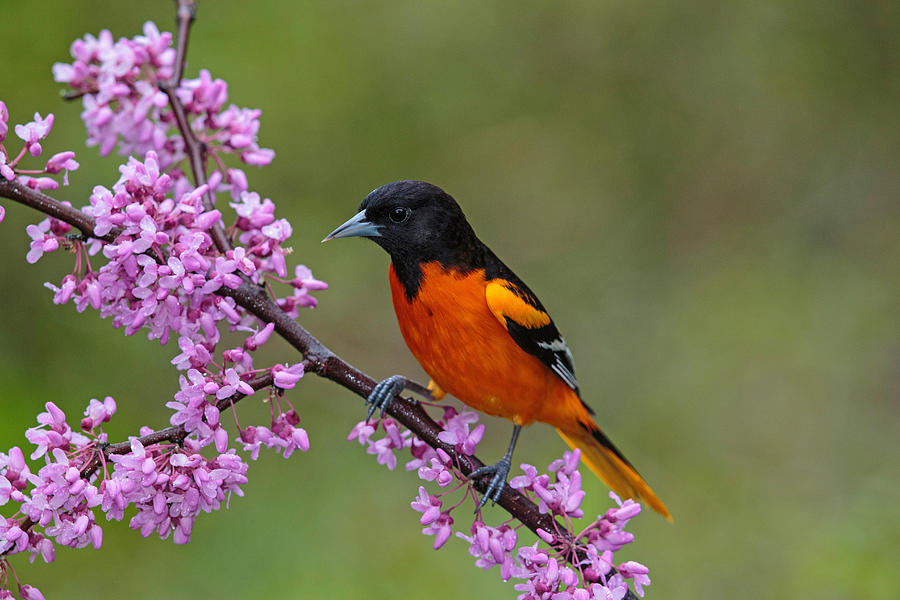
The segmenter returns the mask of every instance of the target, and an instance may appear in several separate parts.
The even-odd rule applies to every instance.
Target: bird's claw
[[[404,376],[398,375],[394,375],[383,380],[376,384],[372,391],[366,399],[366,404],[368,408],[366,419],[367,424],[375,411],[380,409],[381,418],[385,418],[386,409],[392,398],[406,388],[408,381]]]
[[[484,466],[476,470],[469,474],[469,479],[473,479],[484,476],[494,474],[478,505],[476,512],[484,507],[490,498],[493,506],[498,501],[503,490],[507,484],[507,478],[511,469],[511,459],[507,457],[502,457],[496,464]]]

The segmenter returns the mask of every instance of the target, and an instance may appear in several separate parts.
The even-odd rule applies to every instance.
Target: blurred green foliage
[[[241,2],[221,0],[201,3],[189,53],[188,76],[205,67],[229,82],[232,102],[264,110],[260,144],[277,150],[274,166],[250,173],[251,187],[272,198],[294,225],[294,257],[332,285],[301,321],[342,356],[377,378],[401,372],[425,379],[397,333],[385,279],[386,255],[362,240],[319,245],[321,237],[351,214],[367,191],[391,180],[416,177],[441,185],[459,200],[479,234],[543,298],[574,350],[582,388],[602,424],[667,502],[676,518],[674,526],[649,513],[636,522],[637,541],[627,555],[651,566],[650,598],[897,598],[900,594],[900,482],[897,469],[900,336],[900,110],[900,4],[886,1],[564,2]],[[23,580],[38,585],[48,598],[515,597],[496,572],[478,572],[459,539],[434,553],[408,505],[419,483],[413,474],[387,471],[344,437],[363,412],[357,397],[311,376],[291,394],[311,435],[312,451],[287,461],[265,454],[251,469],[245,498],[233,498],[230,510],[199,518],[189,546],[141,538],[124,524],[107,526],[103,550],[61,551],[52,567],[14,561]],[[48,399],[77,415],[90,398],[113,394],[121,407],[110,434],[120,440],[143,424],[164,425],[177,378],[167,363],[176,351],[114,330],[93,313],[53,306],[42,281],[58,281],[72,263],[64,254],[27,266],[25,225],[39,217],[4,199],[8,217],[0,227],[0,250],[5,258],[0,299],[0,446],[24,445],[23,431]],[[54,2],[3,2],[0,94],[16,123],[38,111],[58,117],[45,151],[75,148],[83,167],[56,196],[84,206],[93,184],[115,182],[117,160],[84,148],[79,103],[63,103],[49,70],[53,62],[66,60],[71,40],[107,27],[118,37],[136,35],[145,19],[171,29],[173,3]],[[516,459],[544,466],[565,447],[548,427],[528,429]],[[499,457],[508,435],[508,424],[491,420],[482,455]],[[607,507],[603,485],[589,480],[588,513]],[[238,411],[243,423],[261,422],[265,409],[250,401]],[[284,343],[272,343],[259,363],[294,357]]]

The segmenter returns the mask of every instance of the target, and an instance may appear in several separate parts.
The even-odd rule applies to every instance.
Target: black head
[[[415,265],[432,261],[439,261],[447,266],[465,264],[472,259],[472,254],[480,245],[462,211],[454,199],[438,187],[425,182],[408,180],[389,183],[371,192],[360,204],[359,213],[331,233],[325,240],[352,236],[367,237],[385,249],[390,255],[396,268],[402,264]]]

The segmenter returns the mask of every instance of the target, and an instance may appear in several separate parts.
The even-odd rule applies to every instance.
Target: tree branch
[[[190,30],[196,15],[196,4],[194,0],[175,0],[177,5],[176,19],[177,31],[175,70],[171,81],[174,87],[178,87],[182,79],[186,60],[187,47]]]
[[[274,323],[276,331],[304,356],[307,370],[334,382],[364,398],[373,390],[376,381],[366,374],[342,359],[283,311],[260,286],[246,282],[236,289],[221,288],[215,293],[231,297],[241,306],[265,323]],[[463,474],[467,475],[485,464],[476,457],[457,453],[454,447],[439,440],[437,435],[443,431],[418,403],[395,395],[387,408],[387,413],[432,447],[442,449],[458,463]],[[30,189],[14,181],[10,182],[0,178],[0,196],[14,200],[79,228],[85,235],[111,242],[116,238],[113,231],[102,237],[94,235],[95,222],[91,217],[48,196]],[[551,532],[556,530],[552,516],[548,514],[541,514],[537,506],[518,491],[506,485],[497,503],[536,534],[538,528]],[[483,493],[487,486],[487,477],[473,482],[476,489]]]
[[[220,288],[215,294],[231,297],[241,306],[265,323],[274,323],[276,332],[304,356],[306,370],[332,381],[364,398],[368,397],[376,383],[374,379],[342,359],[282,310],[266,292],[264,288],[246,280],[238,289]],[[465,477],[485,464],[476,457],[458,453],[454,447],[439,440],[437,435],[444,430],[424,411],[420,404],[396,395],[386,408],[388,414],[433,448],[443,450],[452,457]],[[79,228],[85,235],[113,243],[119,232],[115,230],[97,237],[94,233],[95,222],[93,218],[51,197],[26,187],[15,181],[7,181],[0,176],[0,196],[11,199]],[[511,515],[536,534],[538,529],[556,533],[561,539],[555,545],[558,551],[566,551],[567,560],[578,562],[586,557],[577,551],[575,558],[567,551],[574,547],[574,541],[563,528],[557,527],[551,514],[542,514],[537,505],[518,491],[506,485],[497,503]],[[489,476],[473,481],[474,486],[481,494],[487,489]],[[638,600],[630,588],[625,596],[625,600]],[[116,447],[116,453],[127,452],[131,445],[128,441],[128,447]],[[33,523],[27,520],[21,528],[31,527]],[[176,440],[182,432],[173,431]]]
[[[176,0],[178,5],[177,16],[177,33],[175,69],[172,78],[168,81],[159,83],[159,87],[167,96],[175,118],[177,127],[184,141],[194,180],[195,186],[199,187],[208,183],[206,172],[206,144],[198,139],[191,126],[183,105],[177,95],[177,91],[181,83],[186,61],[187,46],[191,25],[196,15],[196,6],[194,0]],[[212,229],[211,234],[217,249],[223,254],[232,249],[232,245],[221,223],[216,223]],[[203,195],[203,207],[208,211],[214,208],[211,189]]]

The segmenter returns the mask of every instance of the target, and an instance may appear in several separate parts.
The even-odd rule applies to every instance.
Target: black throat
[[[472,234],[468,239],[458,241],[457,245],[437,244],[413,255],[404,249],[393,249],[389,252],[396,277],[403,288],[408,301],[414,301],[419,291],[423,277],[422,265],[436,262],[445,270],[452,270],[464,274],[480,269],[488,270],[489,266],[498,261],[491,251]]]

